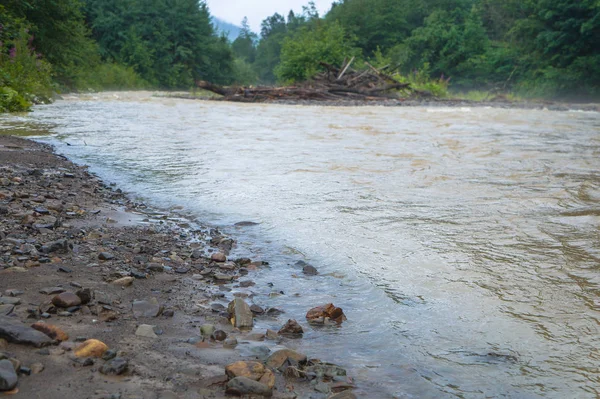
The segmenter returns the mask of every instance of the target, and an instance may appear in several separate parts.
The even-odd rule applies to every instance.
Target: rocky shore
[[[339,399],[355,398],[353,380],[342,367],[294,351],[294,342],[302,337],[303,326],[312,323],[344,323],[345,317],[342,310],[328,303],[308,310],[306,320],[287,320],[284,309],[263,309],[253,303],[253,272],[269,265],[264,259],[230,259],[229,254],[235,242],[214,228],[192,228],[182,219],[131,200],[118,189],[106,185],[86,170],[53,153],[51,147],[14,137],[0,136],[0,397],[59,399],[146,399],[248,397]],[[271,318],[281,323],[281,331],[258,331],[253,328],[256,318]],[[252,357],[242,357],[236,349],[242,345],[251,348]],[[307,275],[318,273],[310,265],[303,265]]]

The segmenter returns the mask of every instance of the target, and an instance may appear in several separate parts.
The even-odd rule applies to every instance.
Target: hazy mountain
[[[213,17],[213,23],[216,29],[220,33],[226,33],[230,41],[234,41],[238,36],[241,30],[241,28],[231,23],[225,21],[216,17]]]

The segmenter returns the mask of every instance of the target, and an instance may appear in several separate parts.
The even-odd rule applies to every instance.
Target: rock
[[[210,338],[213,334],[215,330],[215,326],[211,324],[205,324],[201,326],[200,331],[201,334],[204,339],[206,339]]]
[[[357,399],[357,396],[349,390],[346,390],[329,397],[328,399]]]
[[[32,374],[31,368],[24,366],[20,366],[17,371],[18,371],[19,374],[28,375],[28,376]]]
[[[269,329],[267,329],[266,334],[266,339],[272,340],[276,340],[279,339],[279,336],[277,332],[273,330]]]
[[[132,277],[133,277],[137,279],[147,279],[147,274],[136,270],[132,270],[130,273]]]
[[[122,358],[116,358],[106,363],[101,367],[100,372],[105,375],[120,375],[124,373],[128,368],[128,361]]]
[[[66,341],[70,338],[63,330],[56,326],[50,324],[46,324],[42,322],[38,322],[31,325],[32,328],[43,333],[54,340],[61,342]]]
[[[226,386],[226,393],[240,396],[245,395],[258,395],[268,397],[272,397],[272,390],[266,385],[248,378],[244,377],[236,377],[228,382]]]
[[[151,298],[148,300],[133,301],[132,308],[135,319],[136,318],[146,317],[151,318],[156,317],[160,315],[162,308],[157,299],[155,298]]]
[[[90,357],[101,358],[108,349],[107,345],[100,341],[95,339],[89,339],[82,343],[82,344],[75,348],[74,353],[77,358],[88,358]]]
[[[299,363],[301,364],[307,362],[307,356],[298,352],[294,351],[290,349],[283,349],[275,352],[267,359],[266,364],[269,368],[277,369],[284,365],[289,358],[293,363]]]
[[[148,271],[153,272],[164,272],[164,266],[156,263],[149,263],[146,268]]]
[[[239,287],[245,288],[257,285],[254,282],[250,280],[245,280],[247,281],[241,281],[239,285],[241,286]]]
[[[1,338],[0,339],[0,351],[3,351],[7,349],[8,345],[8,343],[5,339]]]
[[[9,289],[5,291],[5,295],[11,297],[15,297],[24,294],[24,291],[16,289]]]
[[[229,378],[234,378],[242,376],[257,381],[262,377],[266,370],[263,364],[259,362],[253,361],[239,361],[234,363],[233,363],[226,366],[225,371]]]
[[[38,374],[42,372],[45,368],[45,366],[41,363],[35,363],[30,366],[30,367],[33,374]]]
[[[87,304],[93,299],[93,295],[92,291],[88,288],[84,288],[86,289],[81,289],[76,292],[75,294],[80,298],[81,302],[83,305]]]
[[[259,382],[267,386],[271,389],[273,389],[275,385],[276,381],[275,375],[274,374],[271,370],[267,369],[266,369],[264,375],[260,378]]]
[[[301,335],[304,333],[303,328],[298,324],[296,320],[291,319],[279,330],[278,334],[283,335],[297,335],[295,336]]]
[[[316,268],[311,265],[307,265],[303,267],[303,273],[306,275],[315,276],[313,275],[318,275],[318,272]]]
[[[103,360],[108,361],[113,359],[117,357],[117,352],[114,350],[108,350],[103,354],[102,358]]]
[[[124,277],[116,280],[111,283],[114,285],[124,287],[128,287],[132,285],[135,279],[135,278],[130,276],[128,277]]]
[[[135,335],[138,336],[148,338],[158,338],[154,330],[155,326],[151,325],[141,324],[137,329]]]
[[[220,252],[219,252],[211,255],[211,260],[217,262],[226,262],[227,259],[225,254]]]
[[[42,294],[49,295],[53,295],[62,293],[66,291],[64,288],[60,287],[48,287],[41,289],[39,292]]]
[[[236,338],[229,338],[225,340],[223,346],[225,348],[235,348],[238,344],[238,342]]]
[[[12,297],[0,297],[0,305],[17,305],[21,304],[21,299]]]
[[[114,255],[110,253],[106,252],[102,252],[98,255],[98,259],[101,260],[106,261],[114,259]]]
[[[320,382],[315,385],[314,389],[318,392],[322,393],[327,394],[330,392],[330,388],[329,385],[323,382]]]
[[[218,330],[213,333],[213,335],[215,340],[220,342],[223,341],[227,338],[227,334],[222,330]]]
[[[16,373],[12,363],[8,360],[0,360],[0,391],[9,391],[15,388],[18,381],[18,377]]]
[[[63,253],[67,253],[72,247],[72,245],[65,239],[62,239],[47,243],[41,247],[41,252],[47,254],[55,252]]]
[[[325,305],[313,308],[308,311],[306,315],[306,319],[311,323],[320,324],[324,324],[330,320],[336,323],[340,324],[347,319],[344,314],[342,309],[337,307],[336,308],[332,303]]]
[[[221,273],[215,273],[213,277],[217,280],[222,281],[232,281],[233,279],[233,277],[234,276]]]
[[[8,315],[12,313],[15,307],[15,306],[11,304],[7,304],[5,305],[0,305],[0,316],[4,315]]]
[[[12,343],[31,345],[37,347],[43,347],[52,344],[52,339],[44,334],[25,325],[16,320],[4,316],[0,316],[0,338],[3,338]]]
[[[68,292],[64,292],[57,295],[52,299],[52,304],[58,307],[63,308],[68,308],[81,305],[81,300],[76,294]]]
[[[243,299],[239,298],[236,298],[228,304],[228,311],[233,325],[238,328],[252,328],[253,324],[253,315],[247,303]]]
[[[255,304],[254,304],[250,306],[250,311],[251,309],[252,313],[260,315],[260,314],[264,314],[264,309],[259,306]]]

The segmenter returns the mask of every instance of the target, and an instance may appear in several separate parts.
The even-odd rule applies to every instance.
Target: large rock
[[[63,341],[67,341],[69,338],[68,334],[58,327],[50,324],[46,324],[42,322],[35,322],[31,327],[36,330],[41,332],[53,339],[61,342]]]
[[[42,246],[41,251],[42,252],[47,254],[55,252],[66,253],[71,249],[72,245],[65,239],[61,239],[56,241],[50,242]]]
[[[318,324],[324,324],[330,321],[340,324],[347,319],[344,314],[342,309],[337,307],[330,303],[325,305],[313,308],[308,311],[306,315],[306,319],[311,323]]]
[[[228,304],[228,311],[233,325],[238,328],[253,328],[253,314],[248,305],[242,298],[236,298]]]
[[[74,350],[75,356],[79,358],[84,358],[91,357],[102,358],[105,352],[109,349],[107,345],[102,342],[94,339],[90,339],[85,341]]]
[[[81,305],[81,298],[75,294],[70,292],[64,292],[57,295],[52,299],[52,304],[58,307],[63,308],[68,308]]]
[[[133,313],[135,318],[146,317],[157,317],[161,312],[162,308],[157,299],[155,298],[151,298],[147,300],[134,301],[132,305]]]
[[[277,369],[284,365],[289,358],[290,363],[296,363],[301,364],[307,362],[307,356],[303,354],[290,349],[283,349],[275,352],[267,359],[266,364],[269,368]]]
[[[52,339],[44,334],[12,318],[0,316],[0,338],[4,338],[8,341],[13,343],[31,345],[37,347],[42,347],[47,346],[53,343]]]
[[[0,360],[0,391],[9,391],[15,388],[18,382],[18,378],[13,365],[9,360]]]
[[[148,338],[158,338],[158,337],[155,332],[155,326],[151,325],[141,324],[136,331],[135,335],[138,336]]]
[[[278,334],[282,335],[297,336],[295,337],[301,336],[304,332],[302,327],[298,324],[296,320],[291,319],[279,330]]]
[[[244,377],[249,378],[256,381],[260,380],[264,374],[266,370],[263,364],[259,362],[253,361],[239,361],[226,366],[225,372],[229,378]]]
[[[272,389],[266,385],[248,378],[244,377],[236,377],[228,382],[226,386],[226,393],[240,396],[247,395],[256,395],[268,397],[272,397]]]

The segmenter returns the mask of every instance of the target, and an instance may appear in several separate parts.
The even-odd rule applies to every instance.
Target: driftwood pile
[[[377,69],[366,62],[368,69],[360,71],[349,68],[355,59],[353,58],[339,68],[324,62],[319,63],[325,70],[308,81],[295,86],[277,87],[224,87],[204,81],[197,82],[197,87],[222,95],[227,101],[252,102],[263,102],[280,100],[343,101],[380,101],[388,99],[399,99],[399,90],[405,95],[427,97],[429,93],[419,92],[412,89],[408,83],[400,83],[391,76],[384,72],[385,68]]]

